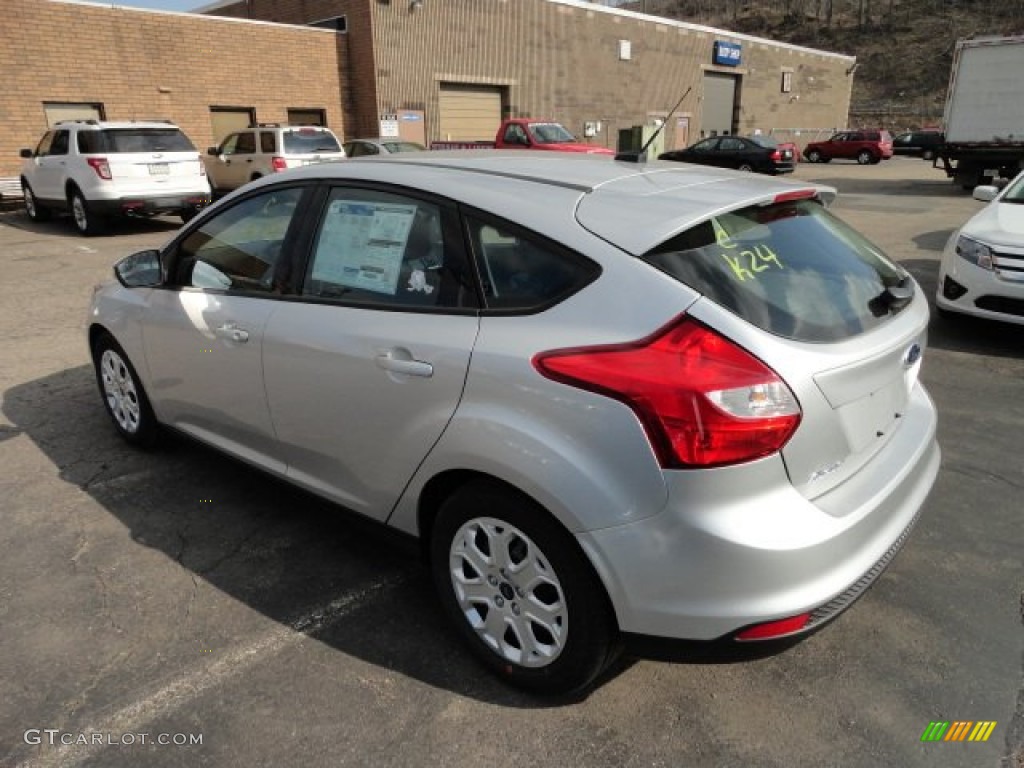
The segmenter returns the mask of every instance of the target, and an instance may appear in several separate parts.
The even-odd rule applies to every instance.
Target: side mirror
[[[19,157],[26,159],[31,159],[33,156],[33,151],[30,149],[24,148],[19,151]]]
[[[988,185],[982,185],[974,188],[972,195],[974,199],[984,202],[989,202],[995,198],[998,195],[999,191],[996,186]]]
[[[206,153],[211,156],[217,156],[220,154],[217,146],[212,146],[207,148]]]
[[[142,287],[154,287],[162,284],[162,272],[159,250],[151,249],[138,252],[126,257],[115,264],[114,268],[115,276],[122,285],[129,288]]]

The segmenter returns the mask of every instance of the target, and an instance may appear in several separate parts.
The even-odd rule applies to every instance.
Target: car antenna
[[[615,155],[614,160],[619,161],[639,163],[647,161],[646,152],[649,147],[661,132],[688,95],[693,90],[691,85],[678,101],[658,128],[651,136],[638,152],[620,152]]]

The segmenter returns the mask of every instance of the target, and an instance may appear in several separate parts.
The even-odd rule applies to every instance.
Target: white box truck
[[[934,165],[943,167],[947,175],[966,190],[990,182],[997,177],[1011,178],[1024,168],[1024,35],[1020,36],[982,37],[961,40],[956,43],[944,115],[945,142],[935,158]]]

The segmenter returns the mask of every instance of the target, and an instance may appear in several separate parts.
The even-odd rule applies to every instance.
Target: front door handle
[[[433,366],[429,363],[414,359],[409,351],[403,348],[395,348],[376,356],[375,360],[378,367],[391,372],[410,376],[429,377],[433,376]]]
[[[215,333],[218,337],[227,339],[239,343],[246,343],[249,339],[249,331],[238,327],[235,324],[229,323],[216,328]]]

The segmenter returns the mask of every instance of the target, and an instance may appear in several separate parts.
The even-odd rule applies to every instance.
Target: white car
[[[939,312],[955,312],[1024,325],[1024,173],[1020,173],[1001,193],[994,186],[978,186],[974,192],[975,199],[990,202],[949,239],[941,260],[936,300]]]
[[[20,180],[24,196],[26,213],[34,221],[46,220],[54,210],[71,212],[76,227],[82,235],[93,235],[103,231],[108,220],[115,216],[143,217],[172,212],[187,221],[210,202],[211,191],[198,150],[178,127],[168,122],[103,122],[94,120],[60,121],[44,134],[35,149],[21,149],[23,164]]]

